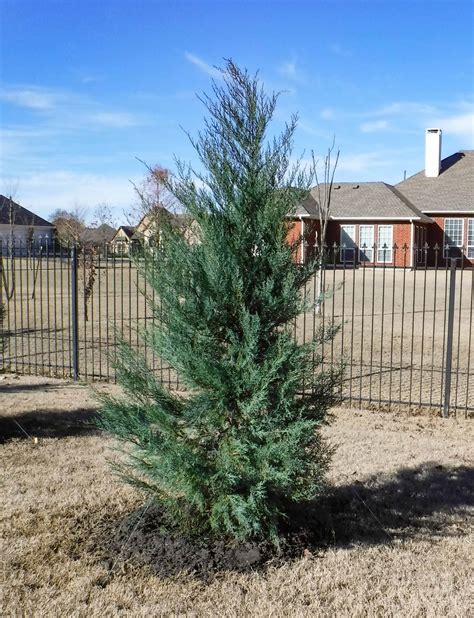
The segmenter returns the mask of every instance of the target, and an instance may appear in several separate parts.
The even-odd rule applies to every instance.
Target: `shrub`
[[[105,397],[99,423],[126,444],[126,460],[116,466],[126,480],[146,490],[160,506],[168,524],[185,533],[201,533],[241,540],[266,537],[278,542],[280,524],[294,504],[315,499],[322,487],[329,454],[319,432],[331,404],[337,375],[331,372],[313,373],[314,355],[318,356],[318,342],[302,345],[293,340],[294,320],[306,306],[301,287],[313,276],[316,261],[302,266],[295,264],[295,247],[287,244],[287,216],[307,194],[313,177],[289,165],[296,118],[292,118],[279,136],[270,136],[270,122],[279,96],[266,96],[258,80],[229,61],[222,72],[223,82],[213,86],[213,96],[201,98],[209,113],[204,130],[193,143],[206,173],[194,173],[180,163],[178,176],[168,186],[194,223],[192,235],[181,227],[163,222],[160,245],[139,262],[159,301],[154,307],[156,323],[143,334],[154,351],[174,368],[189,391],[184,395],[167,391],[144,359],[122,343],[118,356],[117,375],[126,395],[121,398]]]

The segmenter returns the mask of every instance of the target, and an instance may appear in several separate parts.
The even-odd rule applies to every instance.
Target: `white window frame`
[[[464,245],[464,218],[458,217],[450,217],[444,219],[443,240],[443,250],[445,258],[449,257],[449,248],[456,248],[461,249]],[[461,222],[461,244],[455,244],[447,243],[446,222],[453,222]]]
[[[392,263],[393,259],[393,225],[378,225],[378,229],[377,236],[378,240],[377,245],[377,263]],[[382,246],[380,238],[380,229],[390,229],[390,242],[384,242],[384,246]]]
[[[353,263],[355,262],[357,246],[356,233],[357,232],[355,224],[345,224],[340,226],[340,261],[344,263]],[[343,239],[344,231],[349,228],[353,230],[352,236],[346,233],[353,243],[352,246],[348,245]]]
[[[364,225],[359,225],[359,262],[374,263],[374,251],[375,225]],[[370,229],[372,232],[372,240],[370,244],[364,243],[363,245],[361,238],[361,234],[363,229]]]
[[[468,218],[467,221],[467,225],[466,248],[466,255],[468,259],[474,259],[474,218]],[[470,227],[471,229],[471,240],[469,237]]]

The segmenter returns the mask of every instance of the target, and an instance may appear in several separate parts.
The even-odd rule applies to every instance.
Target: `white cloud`
[[[388,173],[393,172],[393,168],[398,169],[398,162],[394,152],[365,152],[352,154],[341,149],[335,173],[335,183],[339,182],[387,180]],[[328,153],[325,151],[315,153],[315,160],[320,182],[323,182],[324,170],[324,160]],[[307,157],[301,160],[293,159],[289,162],[293,164],[299,162],[301,168],[307,171],[311,168],[313,163],[312,159]],[[331,155],[331,166],[335,165],[338,147],[336,146]]]
[[[277,68],[278,73],[282,76],[285,80],[293,82],[297,84],[304,84],[308,82],[308,77],[304,70],[300,66],[295,55],[280,64]],[[312,82],[316,81],[316,76],[312,76]]]
[[[403,102],[395,102],[375,110],[371,112],[367,112],[366,116],[379,116],[416,115],[425,115],[434,113],[436,109],[433,105],[417,102],[405,101]]]
[[[309,121],[302,118],[299,118],[297,125],[297,129],[311,136],[322,138],[326,140],[331,140],[331,135],[328,131],[321,128]]]
[[[427,127],[432,126],[441,128],[445,134],[465,138],[469,147],[474,143],[474,113],[472,104],[466,102],[445,104],[428,104],[420,102],[396,102],[368,113],[366,117],[373,118],[360,126],[362,131],[363,126],[379,130],[389,128],[383,125],[387,120],[376,120],[381,117],[391,117],[390,129],[395,129],[391,124],[397,122],[398,130],[419,132]]]
[[[387,129],[389,125],[388,121],[384,120],[379,120],[375,121],[371,121],[360,124],[360,130],[365,133],[368,133],[380,131]]]
[[[323,109],[320,114],[322,119],[331,120],[336,118],[340,121],[359,122],[359,130],[364,133],[373,133],[383,131],[388,131],[392,133],[421,135],[425,128],[431,126],[440,127],[447,136],[463,137],[466,141],[465,147],[471,147],[474,143],[474,115],[472,103],[464,101],[444,103],[437,102],[431,103],[426,103],[418,101],[397,101],[366,111],[353,111],[339,110],[335,111],[331,108]]]
[[[139,118],[134,114],[123,112],[99,112],[101,113],[92,114],[87,120],[101,126],[113,128],[124,128],[137,126],[141,123]]]
[[[405,116],[411,119],[422,116],[423,117],[439,113],[439,109],[433,105],[423,103],[406,101],[404,102],[395,102],[367,111],[357,111],[337,110],[337,116],[340,118],[346,118],[367,119],[368,122],[388,117],[392,118]],[[331,119],[336,116],[336,111],[331,108],[322,109],[321,117],[327,119]]]
[[[97,77],[91,76],[87,76],[87,75],[80,78],[81,83],[85,84],[94,83],[101,81],[101,79]]]
[[[297,79],[298,75],[296,64],[294,61],[288,61],[283,63],[282,63],[279,68],[279,72],[285,77],[289,78],[290,79]]]
[[[296,59],[292,59],[284,62],[278,67],[278,71],[281,75],[287,79],[294,81],[299,81],[303,78],[297,66]]]
[[[0,100],[1,100],[16,106],[23,107],[35,110],[50,110],[54,109],[57,103],[57,96],[52,92],[45,89],[31,87],[26,88],[4,88],[2,92],[0,92]]]
[[[330,49],[334,54],[344,58],[347,58],[352,56],[352,52],[338,43],[333,43],[330,48]]]
[[[444,132],[458,136],[469,138],[472,141],[474,137],[474,112],[464,114],[439,118],[435,121],[435,125],[441,128]]]
[[[57,145],[57,132],[54,130],[37,126],[12,126],[10,127],[0,128],[0,169],[4,174],[7,169],[11,172],[14,170],[22,174],[33,169],[42,169],[50,156]]]
[[[43,131],[67,133],[71,131],[102,128],[107,129],[124,129],[142,125],[149,121],[142,116],[129,111],[109,109],[99,101],[90,97],[75,92],[28,86],[23,88],[13,87],[4,87],[0,94],[0,99],[18,106],[26,107],[40,114],[41,123],[38,122],[35,128]],[[12,127],[4,127],[8,130]]]
[[[57,208],[70,208],[79,203],[86,208],[92,208],[99,203],[105,202],[113,207],[117,216],[135,200],[133,186],[125,176],[74,172],[62,170],[53,170],[21,176],[18,180],[18,187],[17,200],[26,207],[31,208],[40,215],[47,217]],[[1,184],[6,186],[12,180],[6,177]],[[133,178],[136,183],[140,178]]]
[[[331,108],[324,108],[321,112],[320,114],[321,118],[325,119],[326,120],[330,120],[335,118],[335,113],[333,109]]]
[[[185,57],[189,62],[198,68],[198,69],[216,79],[222,79],[222,75],[220,71],[215,67],[209,64],[205,61],[197,56],[193,54],[186,52]]]
[[[378,152],[369,152],[354,154],[350,154],[342,152],[341,153],[337,169],[338,173],[359,173],[370,172],[375,168],[388,167],[392,165],[392,159],[386,156],[386,153]]]

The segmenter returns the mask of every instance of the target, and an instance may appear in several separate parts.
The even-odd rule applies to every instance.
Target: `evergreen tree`
[[[186,396],[171,392],[162,386],[145,359],[122,343],[117,364],[117,378],[127,394],[122,398],[105,397],[100,424],[126,444],[126,460],[118,468],[126,480],[146,490],[157,500],[169,524],[186,533],[203,533],[240,540],[267,537],[278,543],[279,525],[294,504],[315,499],[322,487],[329,452],[318,432],[332,403],[336,374],[329,372],[314,374],[312,369],[318,343],[299,345],[293,335],[294,320],[306,306],[301,289],[314,273],[315,262],[302,266],[295,264],[295,247],[287,244],[288,215],[308,193],[312,178],[289,165],[296,117],[292,118],[279,136],[270,136],[270,122],[279,96],[266,96],[259,81],[228,60],[222,74],[223,82],[213,84],[213,96],[201,98],[209,113],[204,130],[193,143],[206,174],[196,173],[182,165],[169,187],[194,223],[190,232],[163,219],[160,247],[144,255],[141,268],[160,301],[154,308],[157,323],[144,334],[154,351],[174,368],[188,389]]]

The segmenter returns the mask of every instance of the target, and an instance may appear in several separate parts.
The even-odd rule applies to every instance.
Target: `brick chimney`
[[[440,128],[427,128],[425,136],[425,177],[438,177],[440,172],[442,132]]]

